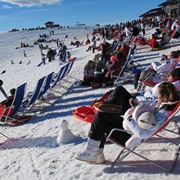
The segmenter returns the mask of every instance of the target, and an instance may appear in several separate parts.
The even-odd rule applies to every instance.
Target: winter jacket
[[[144,104],[147,106],[149,106],[149,109],[154,109],[154,113],[156,121],[156,125],[153,127],[149,129],[143,129],[138,125],[137,120],[133,119],[132,117],[128,117],[125,112],[123,124],[123,128],[128,131],[132,134],[132,136],[126,143],[126,147],[131,148],[134,146],[138,146],[142,141],[142,140],[147,139],[153,135],[160,127],[165,121],[168,115],[168,111],[165,108],[161,107],[157,110],[155,110],[155,103],[151,104],[153,103],[150,101],[148,101]],[[135,140],[137,144],[134,143]]]
[[[173,60],[168,61],[170,60],[165,61],[160,65],[156,64],[158,63],[152,62],[151,65],[156,72],[162,74],[166,74],[170,72],[175,68],[176,64],[176,59],[171,59]]]
[[[148,44],[150,47],[155,48],[159,47],[159,43],[157,42],[155,38],[152,38],[148,40]]]
[[[153,88],[152,88],[146,91],[145,90],[144,96],[146,99],[150,99],[155,100],[157,97],[157,92],[158,88],[161,83],[156,84]],[[172,82],[172,83],[176,88],[179,92],[180,90],[180,80],[176,80],[178,81]]]

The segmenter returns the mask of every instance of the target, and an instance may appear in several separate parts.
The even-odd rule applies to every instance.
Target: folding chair
[[[65,75],[66,77],[70,72],[74,63],[74,60],[73,60],[69,62],[69,66],[67,71]]]
[[[6,110],[5,105],[1,106],[0,107],[0,119],[2,119],[4,114]],[[8,139],[9,139],[9,137],[0,131],[0,134],[4,137]],[[0,139],[1,139],[1,138],[0,137]]]
[[[53,81],[53,78],[54,72],[53,72],[48,75],[47,76],[45,80],[44,84],[39,95],[38,96],[38,100],[42,101],[48,104],[52,105],[53,104],[45,99],[47,98],[44,98],[44,95],[48,92],[46,91],[50,90],[52,81]]]
[[[56,78],[51,86],[50,90],[51,89],[52,89],[56,86],[59,81],[63,79],[63,78],[69,74],[70,70],[71,70],[74,63],[74,61],[72,61],[68,62],[65,66],[61,67],[61,68]]]
[[[172,165],[171,168],[168,168],[152,160],[151,160],[136,152],[135,151],[139,146],[139,145],[136,147],[132,147],[131,149],[126,147],[125,144],[120,142],[121,140],[121,139],[117,137],[117,133],[120,132],[120,133],[125,132],[123,133],[128,133],[128,131],[121,129],[112,129],[107,138],[107,141],[109,141],[118,145],[123,148],[120,152],[119,154],[112,164],[111,167],[115,167],[117,165],[131,153],[157,166],[162,169],[171,172],[169,171],[173,171],[176,165],[178,159],[180,148],[179,144],[172,141],[171,140],[160,135],[159,134],[162,130],[166,130],[166,128],[170,122],[173,117],[178,114],[178,117],[180,116],[178,113],[180,112],[180,100],[175,107],[169,114],[168,118],[166,120],[160,127],[151,137],[155,135],[156,136],[171,143],[177,147],[175,154],[175,157]],[[146,141],[147,140],[142,140],[142,142],[141,144]],[[177,133],[176,133],[176,134],[180,135]],[[113,136],[115,135],[116,133],[116,136]],[[147,141],[149,139],[148,137]]]
[[[26,89],[27,84],[25,83],[17,87],[15,94],[14,99],[10,107],[6,108],[4,108],[4,111],[1,117],[2,118],[0,119],[5,118],[3,124],[7,124],[9,120],[15,120],[15,116],[20,108],[22,104]]]
[[[127,75],[123,77],[123,75],[125,71],[126,70],[128,65],[133,62],[134,57],[137,50],[137,46],[138,45],[134,44],[134,47],[131,47],[128,54],[127,59],[125,63],[121,69],[120,74],[119,72],[118,76],[113,76],[113,75],[110,77],[115,78],[117,79],[114,81],[115,86],[116,85],[117,85],[123,82],[123,81],[127,81],[128,77]],[[132,75],[131,77],[128,78],[132,80]]]
[[[155,85],[165,80],[166,75],[158,74],[160,73],[153,74],[147,73],[142,83],[143,83],[144,86],[154,87]]]
[[[50,88],[51,86],[52,81],[54,73],[53,71],[52,73],[51,73],[48,75],[47,75],[44,85],[41,90],[38,96],[38,99],[42,98]]]
[[[72,62],[68,62],[64,68],[62,74],[59,79],[58,81],[62,80],[62,79],[68,75],[73,65],[74,61],[70,61]]]
[[[11,118],[12,116],[16,116],[15,115],[20,108],[22,104],[24,97],[26,89],[27,84],[25,83],[21,85],[18,87],[17,87],[14,99],[11,106],[10,105],[9,110],[6,116],[6,118],[5,122],[6,122],[8,118],[13,119],[15,118]],[[11,116],[10,118],[9,115],[11,115]]]
[[[27,85],[25,82],[24,84],[20,86],[17,88],[15,97],[14,101],[13,105],[14,103],[14,107],[13,110],[12,115],[15,115],[18,111],[20,108],[22,104],[22,102],[24,98],[25,93]]]
[[[27,111],[31,110],[33,107],[41,92],[42,87],[45,79],[46,79],[45,75],[44,77],[38,80],[36,87],[34,92],[30,98],[30,99],[27,100],[23,102],[24,106],[23,113],[23,116],[26,112]]]
[[[68,62],[65,66],[61,67],[56,77],[53,81],[51,86],[50,89],[53,89],[62,78],[67,70],[68,68],[69,63]]]

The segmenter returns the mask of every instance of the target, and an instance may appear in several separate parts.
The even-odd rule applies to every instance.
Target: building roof
[[[180,3],[180,0],[166,0],[166,1],[160,4],[159,6],[174,5],[172,4]]]
[[[50,21],[49,21],[44,24],[54,24],[54,22]]]
[[[138,17],[149,17],[159,15],[164,14],[164,12],[161,6],[160,8],[156,8],[152,9],[141,15]]]

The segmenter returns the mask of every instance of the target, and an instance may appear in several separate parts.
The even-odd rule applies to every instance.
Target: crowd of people
[[[57,49],[48,48],[48,50],[46,54],[43,51],[43,49],[40,49],[41,53],[41,62],[37,65],[38,67],[42,65],[46,64],[46,60],[47,58],[48,62],[50,62],[56,59],[57,56],[61,65],[61,63],[63,63],[68,62],[66,61],[70,60],[71,56],[71,54],[67,47],[64,43],[58,43],[57,46],[58,46]]]
[[[135,50],[137,45],[141,46],[146,45],[150,46],[154,50],[161,50],[165,45],[169,43],[172,38],[177,38],[179,35],[179,21],[176,19],[173,20],[164,16],[163,17],[155,18],[159,20],[155,21],[153,17],[150,25],[156,30],[148,40],[145,36],[147,23],[143,20],[135,21],[113,25],[112,26],[108,25],[103,28],[101,28],[94,30],[93,35],[91,41],[87,35],[87,44],[90,44],[87,50],[93,53],[97,50],[93,60],[90,60],[91,63],[87,63],[84,70],[84,75],[81,85],[92,86],[92,88],[98,88],[114,84],[113,83],[113,76],[117,76],[121,72],[124,65],[128,59],[128,54],[130,49]],[[162,70],[166,66],[170,67],[166,67],[164,71],[168,71],[173,68],[173,63],[176,63],[176,60],[170,61],[169,56],[163,62],[161,59],[159,64],[155,63],[151,64],[150,72],[154,67],[154,71],[163,74]],[[136,77],[136,81],[140,78],[139,83],[141,80],[143,75],[141,75],[141,70],[135,68],[134,64],[128,64],[134,71]],[[179,53],[179,51],[175,52],[172,52],[174,57],[173,60]],[[102,38],[102,43],[97,45],[97,42]],[[98,59],[96,58],[98,53],[100,54]],[[135,87],[137,86],[137,82],[135,82]],[[109,39],[112,43],[108,42]],[[94,62],[93,66],[90,65]],[[92,74],[94,70],[94,75]],[[172,63],[168,64],[171,61]]]
[[[130,92],[122,86],[117,86],[110,94],[107,100],[100,104],[116,107],[116,111],[105,109],[99,107],[90,128],[87,142],[84,150],[76,155],[76,159],[98,164],[103,163],[105,159],[103,151],[107,136],[113,128],[119,128],[125,130],[125,131],[118,134],[115,138],[119,139],[127,148],[131,148],[141,143],[143,139],[149,138],[162,124],[166,119],[169,113],[180,100],[179,90],[180,92],[180,50],[168,52],[170,53],[166,55],[162,55],[160,62],[153,62],[147,67],[138,71],[134,74],[134,85],[136,89],[136,94]],[[130,22],[123,24],[123,23],[112,26],[109,25],[99,29],[94,32],[91,41],[88,35],[85,45],[89,45],[87,51],[92,51],[93,54],[96,53],[93,60],[88,61],[84,68],[83,75],[82,86],[90,86],[94,89],[106,86],[112,86],[114,82],[114,76],[118,76],[128,59],[129,52],[134,53],[138,45],[148,45],[152,48],[158,48],[168,44],[171,38],[178,38],[180,34],[180,24],[178,20],[173,20],[166,17],[162,17],[157,19],[152,18],[151,26],[156,28],[156,32],[148,39],[146,39],[146,24],[143,20]],[[46,58],[50,62],[57,56],[61,62],[65,62],[72,57],[67,47],[64,43],[57,41],[57,49],[48,48],[47,54],[43,53],[43,48],[41,48],[41,61],[38,65],[38,67],[46,63]],[[11,89],[10,93],[11,95],[5,101],[1,102],[1,106],[9,106],[12,104],[15,92],[15,89]],[[156,76],[158,76],[158,80],[153,88],[145,91],[145,81],[152,80]],[[70,43],[78,48],[82,43],[75,38],[75,42]],[[143,102],[136,97],[137,92],[141,92],[141,96],[143,97]],[[99,40],[102,39],[101,45],[97,45]],[[131,70],[133,71],[134,67],[132,63]],[[100,36],[96,37],[97,32]],[[109,42],[111,39],[112,43]]]
[[[161,126],[165,121],[172,110],[180,100],[180,93],[179,95],[180,87],[180,50],[170,52],[166,55],[163,54],[159,62],[153,62],[147,67],[138,71],[138,74],[134,74],[135,78],[134,85],[136,89],[134,93],[130,92],[122,86],[117,86],[110,94],[107,100],[101,102],[101,104],[96,108],[98,109],[90,128],[88,136],[88,140],[82,151],[76,154],[76,159],[97,164],[103,163],[105,160],[103,150],[106,143],[106,138],[112,129],[116,128],[124,130],[113,135],[116,140],[117,141],[128,148],[136,147],[145,139],[147,139],[153,135]],[[133,23],[122,24],[114,26],[109,26],[99,29],[98,31],[101,35],[103,39],[113,39],[112,45],[104,40],[103,41],[99,48],[101,52],[97,58],[97,54],[94,60],[89,60],[84,69],[84,79],[80,85],[93,86],[94,81],[108,82],[106,78],[107,73],[111,70],[110,68],[113,62],[117,62],[121,63],[120,68],[124,65],[131,45],[135,43],[139,45],[149,45],[152,49],[169,43],[169,40],[166,41],[165,35],[171,38],[179,38],[179,21],[164,17],[160,17],[157,22],[152,18],[151,26],[156,28],[156,33],[153,33],[151,38],[148,40],[145,39],[145,23],[142,21],[137,21]],[[145,90],[147,80],[153,81],[153,77],[157,77],[154,87]],[[112,108],[101,108],[106,105],[116,107],[114,112]],[[141,99],[138,98],[139,93],[140,92]],[[98,72],[102,72],[100,77]],[[160,38],[160,42],[156,40]],[[97,81],[97,73],[99,78]],[[128,37],[128,42],[126,41]]]

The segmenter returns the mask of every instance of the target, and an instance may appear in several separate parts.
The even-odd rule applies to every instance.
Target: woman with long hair
[[[146,104],[147,109],[150,109],[154,117],[156,123],[153,123],[154,125],[148,129],[144,129],[138,124],[136,120],[132,118],[133,111],[126,112],[130,108],[138,106],[139,104],[136,99],[133,99],[131,95],[121,85],[118,90],[118,94],[116,90],[109,98],[107,102],[109,103],[112,102],[121,105],[121,111],[115,113],[99,111],[96,115],[91,125],[89,133],[89,137],[84,150],[80,153],[76,155],[76,159],[93,163],[98,164],[103,163],[105,160],[103,151],[105,139],[110,132],[113,128],[126,129],[130,130],[131,132],[130,134],[126,132],[122,132],[121,134],[118,134],[118,138],[120,139],[122,143],[126,144],[133,135],[137,135],[139,139],[147,138],[152,135],[166,119],[169,111],[173,108],[175,103],[180,100],[178,93],[174,85],[168,82],[164,82],[159,85],[157,95],[157,101],[154,102],[150,101],[143,102]],[[124,118],[121,116],[125,113],[126,117]],[[123,124],[123,120],[128,123]],[[116,98],[112,97],[116,94]]]

